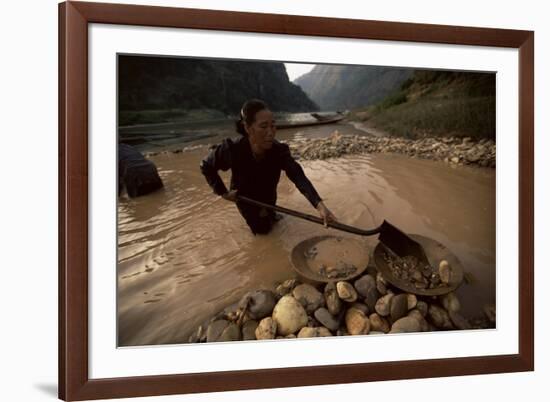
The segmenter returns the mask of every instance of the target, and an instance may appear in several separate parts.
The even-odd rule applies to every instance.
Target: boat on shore
[[[325,116],[317,113],[311,113],[311,115],[315,120],[289,121],[276,122],[277,129],[284,129],[301,127],[312,126],[327,124],[333,124],[337,123],[346,117],[343,114],[339,113],[336,115]]]

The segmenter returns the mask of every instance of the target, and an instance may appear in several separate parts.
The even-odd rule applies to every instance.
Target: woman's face
[[[251,125],[246,125],[245,128],[248,134],[249,140],[256,149],[260,151],[266,151],[271,148],[276,134],[276,129],[275,122],[273,118],[273,113],[267,109],[264,109],[256,113],[255,120]]]

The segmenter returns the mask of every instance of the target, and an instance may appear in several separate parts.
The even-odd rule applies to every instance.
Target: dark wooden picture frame
[[[283,15],[96,3],[66,2],[59,5],[59,398],[66,400],[76,400],[127,397],[313,385],[525,371],[534,371],[534,32],[528,31],[355,20]],[[508,355],[286,368],[222,372],[96,379],[90,379],[88,371],[88,155],[88,27],[89,23],[97,23],[316,36],[515,48],[519,50],[519,258],[518,263],[519,277],[519,354]]]

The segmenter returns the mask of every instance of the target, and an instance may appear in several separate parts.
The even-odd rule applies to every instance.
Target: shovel
[[[428,259],[422,246],[399,229],[385,220],[382,224],[376,228],[367,230],[361,229],[336,222],[327,222],[327,226],[339,230],[364,236],[370,236],[379,234],[378,240],[387,248],[400,257],[411,256],[417,257],[418,261],[429,266]],[[289,209],[264,203],[242,196],[237,196],[236,200],[253,205],[293,216],[319,224],[324,225],[324,220],[318,217]]]

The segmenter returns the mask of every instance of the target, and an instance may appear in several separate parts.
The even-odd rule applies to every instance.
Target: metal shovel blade
[[[417,242],[412,239],[399,229],[388,222],[384,220],[380,227],[379,240],[381,242],[389,249],[400,257],[413,256],[417,258],[419,262],[430,265],[428,259],[422,246]]]

